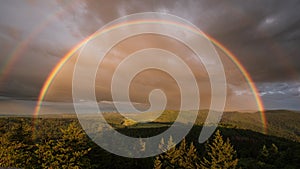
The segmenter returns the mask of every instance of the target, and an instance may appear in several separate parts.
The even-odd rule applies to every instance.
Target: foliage
[[[219,130],[217,130],[214,136],[214,139],[206,145],[206,151],[207,155],[204,157],[202,163],[201,161],[201,166],[202,168],[221,169],[232,169],[236,168],[238,163],[238,159],[236,157],[236,152],[230,142],[228,138],[226,142],[224,142]]]
[[[198,157],[195,146],[191,142],[190,146],[186,146],[186,141],[184,138],[182,141],[179,146],[180,147],[175,147],[172,137],[170,137],[166,146],[163,139],[162,139],[160,144],[159,147],[162,151],[166,151],[166,152],[156,157],[154,163],[154,167],[155,169],[166,168],[183,168],[190,169],[199,168]]]
[[[87,147],[87,140],[84,133],[81,129],[77,127],[75,123],[71,123],[66,129],[61,129],[62,134],[62,138],[57,140],[49,140],[42,144],[37,144],[38,149],[35,152],[38,158],[38,163],[44,168],[90,168],[90,162],[86,155],[92,149]]]
[[[24,153],[24,152],[28,147],[24,144],[22,142],[16,141],[8,141],[10,140],[6,137],[8,136],[1,136],[0,141],[1,146],[0,149],[0,166],[3,167],[12,167],[10,166],[20,167],[24,166],[28,161],[30,158],[30,154]]]
[[[56,116],[35,118],[23,117],[8,117],[4,116],[0,117],[0,167],[35,168],[43,168],[42,163],[46,166],[54,165],[58,155],[61,151],[54,151],[54,149],[67,149],[72,146],[72,151],[67,151],[63,154],[69,158],[76,158],[72,152],[80,152],[80,150],[91,150],[82,157],[75,161],[82,163],[81,168],[108,168],[112,169],[127,168],[138,168],[149,169],[155,166],[161,169],[163,164],[159,156],[139,159],[121,157],[108,152],[97,145],[84,134],[75,116],[73,117],[60,115]],[[277,137],[260,133],[258,128],[252,126],[261,126],[260,122],[254,120],[257,115],[253,114],[224,113],[222,120],[222,124],[219,128],[224,138],[229,138],[231,143],[237,151],[237,156],[239,157],[238,166],[244,169],[271,168],[293,168],[297,169],[300,168],[300,144],[297,140],[291,141],[289,136],[294,136],[284,131],[290,129],[290,133],[297,134],[298,115],[291,114],[290,112],[267,112],[269,127],[269,132],[277,131],[277,136],[289,135],[285,137]],[[106,118],[118,132],[132,137],[141,138],[136,144],[136,150],[143,154],[145,149],[157,149],[158,146],[146,145],[142,138],[156,135],[167,130],[172,123],[173,114],[176,119],[176,112],[170,111],[156,122],[150,123],[141,123],[125,128],[121,124],[123,117],[119,115],[109,113],[105,114]],[[186,137],[186,149],[188,149],[191,142],[195,143],[195,153],[199,159],[208,158],[204,144],[198,144],[198,139],[202,126],[200,125],[195,125]],[[62,132],[69,127],[71,123],[83,133],[84,137],[81,142],[71,143],[76,137],[76,132],[69,132],[69,135]],[[58,162],[57,166],[61,169],[64,162]],[[289,123],[282,123],[290,117]],[[234,124],[227,124],[228,121],[234,121]],[[167,119],[170,112],[172,118]],[[175,149],[181,149],[179,144]],[[248,127],[252,129],[240,129]],[[204,113],[201,117],[206,117]],[[60,155],[59,158],[65,158]],[[277,124],[277,128],[273,127]],[[48,158],[52,156],[56,158]],[[88,159],[90,162],[84,161]],[[235,117],[230,119],[229,117]],[[167,143],[163,145],[167,146]],[[238,125],[235,127],[231,126]]]
[[[265,169],[272,168],[276,168],[276,164],[275,166],[276,161],[280,155],[278,149],[278,147],[274,144],[272,144],[271,147],[267,148],[266,144],[265,146],[264,144],[257,159],[258,160],[257,165],[256,163],[257,168],[267,168]]]
[[[33,159],[32,158],[32,148],[33,147],[28,144],[30,140],[28,136],[30,135],[28,130],[29,126],[26,120],[25,119],[21,119],[18,123],[12,122],[10,121],[1,127],[5,128],[9,128],[11,132],[5,132],[1,134],[0,141],[0,167],[12,167],[10,166],[20,167],[25,166],[30,164]]]

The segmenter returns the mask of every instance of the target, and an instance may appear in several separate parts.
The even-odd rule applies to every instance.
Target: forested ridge
[[[300,168],[300,143],[297,139],[299,135],[297,122],[298,114],[292,116],[279,112],[272,114],[267,114],[270,126],[269,132],[274,132],[277,128],[277,133],[265,134],[257,132],[258,128],[251,129],[252,126],[258,126],[258,124],[246,125],[237,125],[240,123],[251,120],[244,119],[240,121],[236,120],[236,115],[225,115],[215,134],[205,144],[198,144],[198,138],[202,127],[199,122],[194,126],[190,132],[182,142],[168,151],[155,157],[139,159],[121,157],[110,153],[104,150],[91,141],[84,132],[81,127],[76,118],[67,116],[63,118],[59,117],[51,118],[46,116],[34,119],[29,117],[6,117],[4,116],[0,118],[0,167],[6,167],[29,168],[221,168]],[[129,136],[140,137],[140,138],[155,135],[164,131],[169,127],[172,121],[167,121],[167,116],[162,116],[153,123],[145,124],[133,124],[129,126],[122,125],[122,119],[117,115],[113,113],[107,113],[106,116],[109,122],[120,132]],[[172,137],[167,140],[162,140],[160,145],[157,145],[157,149],[162,151],[173,144]],[[141,152],[148,147],[141,140],[137,145]],[[283,121],[290,117],[292,122],[287,124]],[[240,118],[250,115],[245,114]],[[287,135],[290,137],[279,137]],[[288,133],[285,132],[290,129]]]

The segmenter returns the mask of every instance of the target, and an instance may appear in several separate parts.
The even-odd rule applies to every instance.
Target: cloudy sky
[[[107,23],[125,15],[143,12],[158,12],[176,15],[191,22],[204,32],[220,42],[237,57],[253,79],[257,87],[267,109],[300,109],[300,55],[300,2],[296,0],[267,0],[263,1],[255,0],[240,1],[234,0],[223,1],[211,0],[189,0],[185,1],[169,0],[160,1],[156,0],[135,0],[121,1],[117,0],[103,1],[96,0],[86,1],[66,1],[62,0],[48,1],[29,0],[25,1],[10,0],[1,2],[0,13],[0,109],[7,112],[19,105],[23,110],[26,104],[34,107],[32,102],[36,101],[43,84],[51,70],[70,49]],[[108,90],[113,70],[129,51],[141,41],[146,41],[145,45],[153,47],[157,44],[161,47],[165,44],[172,44],[173,48],[169,48],[165,45],[164,49],[175,50],[178,42],[160,37],[145,36],[131,39],[126,43],[116,46],[104,61],[102,70],[97,74],[96,91],[101,94],[100,100],[111,100],[111,95]],[[228,82],[228,96],[227,101],[230,107],[238,109],[253,109],[253,96],[242,75],[234,64],[229,61],[221,50],[217,49],[224,64]],[[147,102],[147,93],[157,86],[165,90],[169,99],[176,98],[178,89],[173,79],[162,72],[152,71],[137,76],[131,88],[134,102]],[[71,78],[75,60],[71,60],[61,71],[53,83],[46,98],[49,102],[54,101],[69,102],[71,95]],[[189,59],[194,57],[182,46],[177,52],[179,56],[183,52],[190,57],[183,59],[188,62],[197,77],[204,77],[196,82],[206,87],[205,78],[205,70],[201,64]],[[199,91],[203,96],[209,98],[209,94]],[[171,104],[177,104],[178,100],[174,99]],[[141,44],[139,49],[146,47]],[[203,102],[208,102],[206,98]]]

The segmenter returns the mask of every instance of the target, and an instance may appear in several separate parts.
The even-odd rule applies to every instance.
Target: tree
[[[272,144],[268,149],[266,145],[263,145],[263,147],[260,152],[260,153],[257,158],[258,161],[257,166],[260,168],[275,168],[275,164],[278,158],[279,158],[279,154],[278,147],[274,144]]]
[[[198,162],[198,158],[195,146],[191,142],[190,146],[186,146],[186,141],[184,138],[178,148],[175,147],[175,143],[173,141],[172,137],[170,137],[167,145],[164,144],[163,138],[159,146],[159,149],[166,152],[156,157],[154,161],[154,167],[155,169],[168,168],[183,168],[192,169],[199,168],[200,166]],[[165,150],[170,149],[167,151]]]
[[[4,135],[0,137],[0,145],[1,143],[0,150],[0,167],[22,167],[22,163],[20,163],[23,159],[23,154],[21,153],[22,149],[24,146],[21,142],[17,141],[12,141],[14,142],[9,141],[6,135]]]
[[[162,167],[162,163],[160,157],[161,156],[156,156],[154,161],[154,165],[153,169],[161,169]]]
[[[38,149],[35,152],[39,160],[38,163],[44,168],[90,168],[90,162],[87,156],[88,152],[91,150],[88,146],[86,137],[82,130],[75,125],[77,124],[73,122],[65,129],[61,129],[62,134],[62,138],[55,140],[48,140],[43,144],[37,144]]]
[[[13,123],[9,124],[9,130],[5,133],[2,134],[0,138],[0,167],[20,167],[25,168],[32,163],[32,156],[31,149],[32,151],[32,146],[28,144],[29,136],[29,132],[30,126],[26,125],[22,119],[17,123]]]
[[[213,142],[208,142],[206,145],[206,154],[203,159],[201,163],[201,168],[218,169],[232,169],[236,168],[238,163],[238,159],[236,157],[236,152],[233,147],[230,143],[230,140],[228,139],[224,142],[219,130],[217,130],[212,141]]]

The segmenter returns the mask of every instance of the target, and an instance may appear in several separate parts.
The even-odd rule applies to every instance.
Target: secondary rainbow
[[[264,111],[264,108],[262,100],[258,94],[258,91],[250,75],[243,66],[234,54],[231,52],[223,45],[215,39],[200,31],[191,26],[180,23],[170,21],[162,20],[136,20],[134,21],[124,22],[110,26],[105,29],[96,32],[85,39],[75,46],[67,53],[64,56],[57,64],[49,74],[40,91],[36,107],[35,106],[34,117],[38,116],[41,106],[43,100],[53,80],[64,65],[82,46],[90,40],[95,38],[99,35],[121,27],[130,25],[139,24],[151,24],[151,23],[155,24],[159,23],[164,24],[168,24],[186,29],[191,31],[200,35],[205,35],[213,44],[221,49],[239,69],[244,76],[255,97],[256,102],[259,109],[263,126],[264,131],[262,132],[267,133],[267,123]]]
[[[40,23],[34,28],[26,38],[19,42],[6,59],[4,60],[2,68],[0,70],[1,75],[0,77],[0,81],[4,81],[6,79],[13,68],[15,63],[20,59],[22,55],[28,48],[31,42],[44,30],[52,23],[60,17],[64,15],[65,13],[71,9],[73,3],[69,3],[64,6],[53,12],[53,14],[49,15]]]

